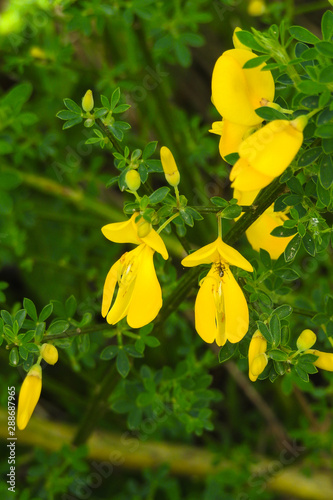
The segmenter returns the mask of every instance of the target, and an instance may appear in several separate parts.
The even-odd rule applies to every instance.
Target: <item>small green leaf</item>
[[[82,111],[81,107],[77,105],[74,101],[68,98],[65,98],[63,101],[66,107],[71,111],[72,111],[77,114],[81,114],[82,112]]]
[[[322,151],[322,147],[316,147],[308,150],[303,153],[300,157],[298,161],[298,166],[300,167],[304,167],[310,165],[315,162],[317,158],[321,155]]]
[[[62,128],[65,130],[74,126],[82,122],[83,118],[80,116],[78,116],[78,117],[65,122]]]
[[[315,243],[310,233],[307,232],[303,238],[302,237],[302,242],[304,247],[308,254],[312,255],[310,256],[315,256]]]
[[[17,347],[13,347],[15,348],[12,348],[9,354],[9,363],[13,366],[17,366],[19,362],[19,357],[20,359],[19,353]]]
[[[273,314],[270,320],[269,324],[271,333],[273,337],[273,342],[275,346],[276,346],[280,345],[281,339],[281,327],[279,317],[275,314]]]
[[[243,69],[248,69],[257,67],[261,65],[267,61],[270,57],[270,56],[263,55],[261,56],[255,57],[251,59],[250,59],[243,65]]]
[[[266,51],[255,39],[253,34],[252,33],[245,30],[242,30],[235,33],[240,42],[246,46],[257,51],[262,52],[266,52]]]
[[[282,305],[275,309],[274,314],[275,314],[281,319],[283,319],[287,317],[292,314],[293,310],[293,308],[289,305],[285,305],[287,304],[283,305]]]
[[[23,302],[23,306],[27,313],[32,319],[33,321],[37,322],[38,320],[38,318],[36,308],[34,304],[30,299],[26,298],[24,298]]]
[[[49,303],[51,304],[47,304],[42,310],[39,316],[39,322],[43,322],[44,321],[52,314],[53,310],[53,304]]]
[[[273,342],[273,337],[270,331],[266,325],[261,321],[257,321],[257,325],[259,330],[263,336],[264,336],[267,341],[268,342],[272,344]]]
[[[298,234],[294,236],[294,237],[288,244],[284,252],[284,257],[286,262],[289,262],[293,260],[296,256],[299,250],[300,246],[302,240],[299,234]]]
[[[162,187],[158,189],[153,193],[149,196],[149,202],[152,204],[156,204],[162,201],[167,195],[170,191],[171,190],[167,187]]]
[[[230,359],[238,350],[238,344],[236,343],[230,343],[228,340],[227,343],[220,349],[219,354],[219,362],[222,363]]]
[[[270,358],[276,361],[283,361],[287,360],[288,356],[288,354],[282,351],[276,349],[269,351],[269,353],[268,354]]]
[[[306,43],[315,44],[320,41],[318,37],[305,28],[300,26],[292,26],[289,28],[289,32],[293,38],[302,42]]]
[[[117,370],[122,377],[126,378],[130,370],[130,364],[127,356],[123,349],[120,349],[117,356],[116,363]]]
[[[321,24],[323,39],[329,41],[330,41],[332,36],[333,36],[333,13],[331,10],[327,10],[323,15],[322,17]]]
[[[52,334],[59,334],[64,332],[68,329],[70,325],[67,321],[63,320],[58,320],[54,322],[53,322],[48,329],[47,333],[51,335]]]
[[[256,114],[262,118],[263,119],[268,121],[277,120],[285,120],[287,119],[285,115],[276,109],[265,106],[255,109]]]
[[[66,120],[70,120],[76,118],[81,115],[81,111],[80,113],[73,112],[75,111],[65,110],[60,110],[56,115],[59,119]]]
[[[154,348],[159,346],[160,344],[160,342],[156,337],[152,336],[147,336],[143,339],[145,343],[148,347]]]
[[[75,298],[72,294],[66,301],[65,306],[66,314],[68,318],[72,318],[74,315],[76,311],[77,307],[77,303]]]
[[[120,87],[116,88],[112,94],[111,99],[110,109],[113,110],[116,106],[117,105],[120,98]]]

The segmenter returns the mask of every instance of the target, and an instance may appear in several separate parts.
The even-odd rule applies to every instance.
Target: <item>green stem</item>
[[[92,333],[96,333],[101,331],[106,330],[112,331],[113,328],[107,323],[104,323],[95,325],[91,325],[84,328],[76,328],[62,333],[50,335],[46,334],[43,338],[43,341],[50,341],[78,336]]]
[[[222,209],[223,211],[223,208],[218,206],[190,206],[190,208],[192,208],[198,212],[203,214],[208,213],[216,213],[221,212]],[[238,205],[242,208],[242,212],[252,212],[256,208],[252,205],[246,206],[242,205]],[[176,210],[176,208],[173,209]]]
[[[114,147],[117,151],[119,153],[122,155],[124,154],[124,151],[122,147],[118,141],[111,133],[107,127],[100,118],[96,122],[108,138],[113,145]]]
[[[173,215],[162,224],[157,231],[158,234],[160,234],[167,225],[173,220],[180,215],[178,211],[177,213]]]

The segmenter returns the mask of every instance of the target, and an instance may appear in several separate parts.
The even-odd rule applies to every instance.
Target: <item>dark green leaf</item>
[[[238,344],[236,343],[230,343],[228,340],[227,343],[220,349],[219,354],[219,362],[222,363],[226,361],[232,357],[238,350]]]
[[[322,148],[320,147],[316,147],[308,150],[303,153],[300,157],[298,161],[298,166],[300,167],[304,167],[310,165],[315,162],[316,159],[320,156],[322,152]]]
[[[287,119],[285,115],[276,109],[265,106],[255,109],[256,114],[262,118],[263,119],[269,121],[283,119],[281,120],[285,120]]]
[[[64,124],[62,128],[65,130],[74,126],[82,122],[82,120],[83,120],[81,116],[77,116],[79,117],[70,120],[64,123]]]
[[[259,330],[263,336],[264,336],[267,341],[268,342],[272,344],[273,342],[273,337],[270,331],[266,325],[261,321],[257,321],[257,325]]]
[[[143,339],[145,343],[148,347],[154,348],[159,346],[160,344],[160,342],[156,337],[152,336],[147,336]]]
[[[56,321],[52,323],[48,329],[47,333],[51,335],[52,334],[59,334],[64,332],[68,329],[70,325],[67,321],[63,320],[56,320]]]
[[[27,313],[33,320],[33,321],[37,322],[38,318],[36,308],[34,304],[30,299],[26,298],[24,298],[23,302],[23,306],[27,312]]]
[[[127,356],[123,349],[120,349],[117,356],[116,363],[117,370],[122,377],[126,378],[130,370],[130,364]]]
[[[269,352],[268,354],[270,358],[276,361],[284,361],[288,359],[288,354],[282,351],[275,349],[270,351]]]
[[[266,51],[255,39],[252,33],[245,30],[242,30],[235,33],[240,42],[246,46],[257,51],[262,52],[266,52]]]
[[[300,247],[301,241],[302,240],[299,234],[297,234],[288,244],[284,252],[285,261],[288,262],[292,261],[296,256]]]
[[[64,102],[65,106],[71,111],[77,114],[81,114],[82,113],[82,109],[72,100],[68,98],[65,98],[63,102]]]
[[[17,347],[13,347],[15,348],[12,348],[9,354],[9,363],[13,366],[17,366],[19,362],[19,357],[20,359],[19,353]],[[21,347],[20,350],[22,347],[21,345]],[[25,359],[27,358],[22,358]],[[28,356],[28,353],[27,354]]]
[[[325,41],[321,41],[317,43],[315,47],[318,52],[323,55],[329,57],[333,58],[333,45],[331,42]]]
[[[52,314],[53,310],[53,304],[51,303],[49,304],[47,304],[42,310],[39,316],[39,320],[37,321],[42,322],[44,321]]]
[[[171,190],[167,187],[162,187],[158,189],[148,197],[151,204],[156,204],[162,201],[167,195],[170,191]]]
[[[293,38],[302,42],[313,44],[315,44],[320,41],[318,37],[309,31],[305,28],[300,26],[292,26],[288,29]]]
[[[72,294],[66,301],[65,306],[66,314],[68,318],[72,318],[76,312],[77,304],[75,297]]]
[[[291,306],[284,304],[286,305],[282,305],[275,309],[274,314],[275,314],[281,319],[283,319],[291,315],[293,310]]]
[[[157,145],[157,141],[151,141],[153,142],[149,142],[144,149],[142,156],[143,159],[146,160],[153,155],[156,149]]]
[[[259,66],[265,62],[270,58],[270,56],[262,55],[263,56],[254,57],[251,59],[250,59],[243,65],[243,69],[247,69],[254,68]]]
[[[320,182],[324,189],[329,189],[331,186],[333,182],[333,163],[331,155],[324,155],[320,163],[319,178]]]
[[[310,233],[306,233],[302,240],[303,245],[308,254],[312,255],[310,256],[315,256],[315,243]]]
[[[320,182],[317,182],[317,191],[318,197],[320,201],[325,207],[329,206],[331,200],[330,195],[330,190],[323,187]]]
[[[101,359],[104,360],[110,360],[114,358],[118,353],[119,351],[119,347],[117,346],[115,346],[111,345],[113,346],[108,346],[105,348],[103,350],[100,356]]]
[[[55,115],[60,119],[65,120],[69,120],[74,119],[81,115],[81,111],[80,113],[73,112],[75,111],[65,110],[61,110]]]
[[[323,15],[322,17],[321,24],[323,39],[326,40],[330,41],[332,36],[333,36],[333,13],[331,10],[327,10]]]

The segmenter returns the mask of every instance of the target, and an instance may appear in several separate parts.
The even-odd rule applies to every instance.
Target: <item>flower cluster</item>
[[[37,363],[32,366],[27,374],[26,378],[24,380],[20,390],[18,402],[17,419],[17,425],[20,430],[25,429],[38,402],[40,397],[42,386],[42,370],[40,366],[41,359],[43,359],[49,364],[54,365],[58,360],[58,352],[55,346],[45,343],[40,348],[40,355]]]

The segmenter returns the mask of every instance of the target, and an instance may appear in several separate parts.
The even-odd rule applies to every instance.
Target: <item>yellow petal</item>
[[[152,229],[147,236],[141,238],[142,243],[143,242],[150,247],[155,251],[162,255],[162,256],[166,261],[168,258],[168,252],[165,245],[163,240],[159,234],[154,230]]]
[[[233,197],[237,199],[239,205],[250,206],[253,202],[258,194],[260,190],[250,191],[241,191],[237,189],[235,189],[233,193]]]
[[[257,330],[253,335],[251,340],[250,342],[248,354],[249,372],[249,377],[251,381],[255,381],[259,375],[255,376],[254,375],[251,370],[251,366],[255,357],[262,353],[266,352],[267,346],[267,342],[265,338],[264,338],[259,330]]]
[[[314,365],[319,368],[328,371],[333,371],[333,353],[328,353],[316,350],[317,349],[309,349],[306,353],[314,354],[315,356],[319,356],[317,360],[313,362]]]
[[[249,242],[254,250],[259,252],[261,248],[267,251],[270,255],[272,259],[276,260],[284,251],[286,247],[293,237],[275,237],[270,234],[275,228],[282,225],[284,219],[279,217],[279,213],[270,214],[270,213],[266,211],[247,229],[246,234]]]
[[[262,119],[256,114],[254,110],[260,107],[260,103],[263,98],[273,102],[274,96],[274,81],[270,71],[260,71],[264,64],[257,67],[258,68],[243,69],[243,65],[249,60],[258,56],[249,51],[241,49],[233,49],[225,51],[217,61],[214,68],[212,78],[212,99],[215,106],[219,112],[224,118],[233,122],[245,125],[255,125],[261,123]]]
[[[105,237],[111,241],[117,243],[130,243],[139,244],[141,243],[137,235],[137,231],[135,223],[135,219],[138,215],[138,213],[134,213],[130,219],[124,222],[114,223],[109,224],[102,227],[102,232]]]
[[[252,168],[264,175],[274,177],[280,175],[290,164],[301,147],[303,140],[303,133],[295,128],[288,120],[274,120],[263,127],[259,130],[248,137],[242,142],[239,148],[240,157],[247,160]]]
[[[34,365],[30,370],[27,375],[23,382],[19,395],[17,415],[17,425],[20,430],[22,430],[26,427],[37,404],[40,397],[42,385],[41,370],[40,365]]]
[[[247,191],[252,191],[259,190],[267,186],[273,181],[274,177],[272,176],[265,175],[254,169],[246,159],[240,158],[235,164],[232,169],[230,173],[230,179],[232,182],[232,187],[235,189],[246,192]]]
[[[211,243],[192,253],[186,257],[182,260],[181,264],[186,267],[192,267],[203,264],[209,264],[213,262],[217,262],[219,259],[219,255],[217,247],[217,240]]]
[[[222,135],[223,127],[223,121],[215,121],[217,122],[213,122],[212,127],[213,128],[208,131],[210,132],[218,135]]]
[[[233,265],[248,271],[253,272],[253,267],[237,250],[223,242],[219,236],[216,241],[218,251],[222,261],[224,261],[231,265]]]
[[[313,331],[309,329],[304,329],[301,333],[297,339],[296,344],[298,350],[300,351],[304,351],[311,348],[315,343],[317,339],[316,335]]]
[[[119,259],[111,268],[108,273],[105,281],[103,291],[102,306],[101,313],[104,318],[107,314],[111,305],[114,292],[118,277],[118,268],[120,263]]]
[[[202,282],[196,298],[195,307],[195,327],[197,332],[204,341],[208,343],[213,343],[217,336],[216,315],[216,308],[213,293],[212,291],[214,286],[216,286],[216,281],[209,273]]]
[[[220,154],[223,159],[229,154],[237,152],[240,145],[245,136],[253,127],[251,126],[243,125],[231,122],[231,121],[224,119],[223,122],[223,128],[219,145],[219,150]]]
[[[232,343],[239,342],[244,337],[248,330],[249,324],[249,314],[246,300],[242,291],[229,269],[227,269],[222,279],[222,283],[224,298],[225,326],[225,333],[228,340]]]
[[[131,328],[139,328],[149,323],[154,320],[162,306],[162,295],[161,288],[156,275],[153,260],[153,250],[146,245],[140,257],[140,263],[127,315],[127,322]]]

